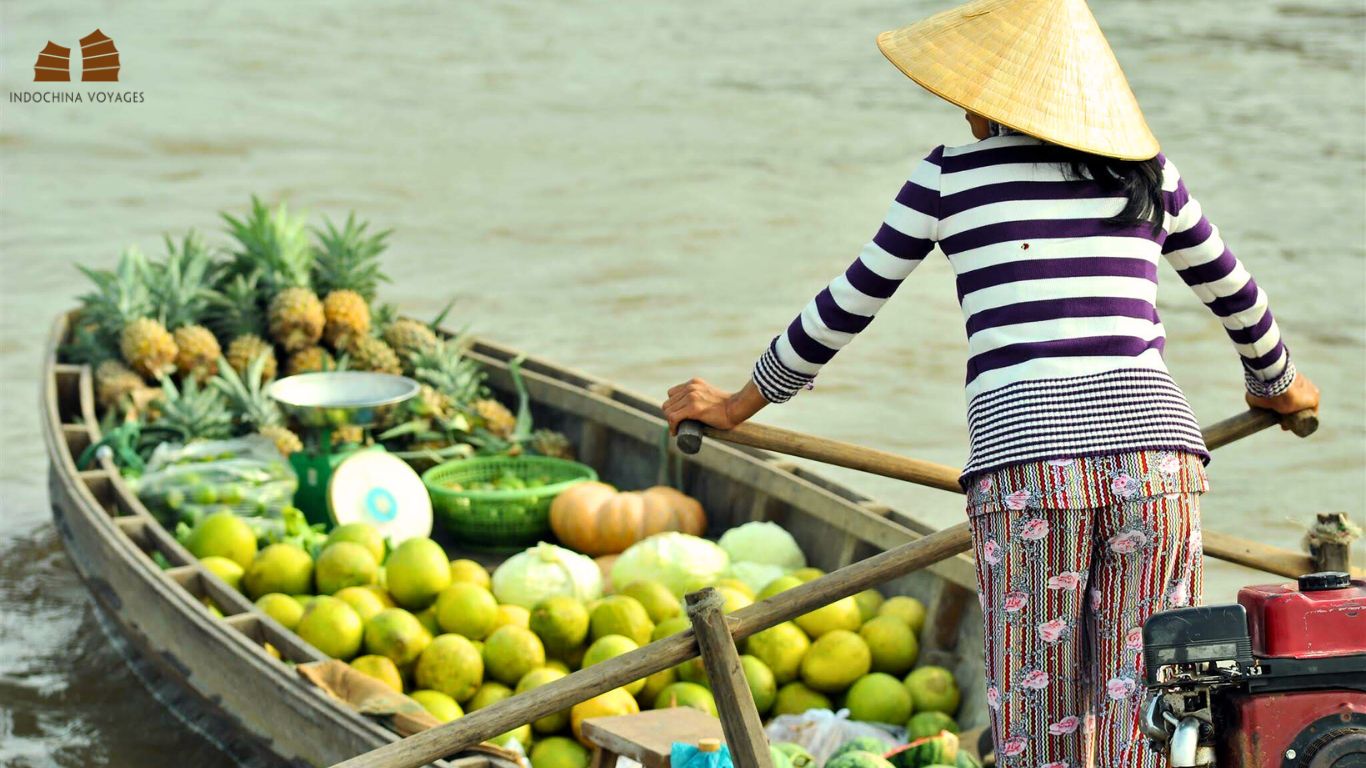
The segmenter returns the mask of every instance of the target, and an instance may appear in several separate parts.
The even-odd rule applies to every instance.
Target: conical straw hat
[[[886,57],[911,79],[938,96],[1000,124],[1058,145],[1131,161],[1153,158],[1160,148],[1115,57],[1085,0],[977,0],[907,27],[879,34],[878,45]]]

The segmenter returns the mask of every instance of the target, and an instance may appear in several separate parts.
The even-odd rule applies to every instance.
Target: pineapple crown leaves
[[[222,396],[215,388],[201,387],[192,376],[183,381],[183,389],[178,389],[171,378],[163,375],[159,378],[162,391],[158,417],[147,427],[147,431],[186,442],[196,439],[216,439],[230,437],[232,433],[232,420]]]
[[[265,329],[265,317],[258,292],[259,272],[254,271],[244,274],[233,274],[221,283],[211,297],[207,319],[212,329],[221,337],[229,339],[248,334],[262,335]]]
[[[321,296],[336,290],[352,290],[359,294],[368,302],[374,302],[379,283],[391,281],[381,270],[378,261],[380,255],[388,246],[387,240],[393,230],[385,230],[368,235],[369,222],[357,221],[354,212],[349,214],[340,229],[329,219],[324,220],[324,228],[314,228],[316,243],[312,276],[315,289]]]
[[[218,373],[209,383],[224,398],[239,422],[254,431],[263,427],[283,424],[283,417],[278,405],[266,394],[264,371],[267,356],[263,353],[256,356],[248,365],[244,376],[239,375],[223,357],[218,360]]]
[[[134,246],[123,251],[114,270],[97,270],[82,266],[77,267],[95,285],[95,290],[80,297],[82,307],[79,322],[83,325],[94,325],[102,343],[115,347],[123,325],[135,319],[148,316],[152,313],[152,300],[146,284],[149,268],[147,258]]]
[[[457,407],[462,407],[485,393],[484,381],[486,374],[477,362],[465,356],[460,337],[450,340],[441,340],[429,351],[413,353],[410,358],[414,371],[414,377],[450,398]]]
[[[115,359],[117,346],[107,343],[95,325],[78,325],[72,329],[70,340],[59,347],[59,356],[63,362],[94,367],[107,360]]]
[[[167,256],[163,262],[150,262],[146,272],[148,290],[157,313],[169,329],[196,324],[204,317],[215,294],[211,287],[214,264],[208,249],[196,232],[189,231],[178,246],[170,236],[165,237]]]
[[[247,274],[258,272],[270,296],[289,287],[306,287],[310,285],[314,254],[309,244],[304,217],[291,216],[283,202],[272,212],[258,197],[252,196],[250,214],[240,219],[226,213],[221,214],[229,233],[237,242],[238,248],[229,269],[232,274]]]

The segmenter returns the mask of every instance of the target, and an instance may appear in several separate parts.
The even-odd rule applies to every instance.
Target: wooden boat
[[[52,327],[43,372],[41,398],[43,429],[50,460],[49,483],[55,524],[75,568],[94,598],[103,623],[140,675],[152,681],[186,721],[203,730],[242,764],[330,765],[397,739],[396,735],[303,680],[289,664],[322,660],[321,654],[259,611],[243,596],[208,574],[145,509],[109,460],[101,458],[89,470],[77,470],[76,457],[100,439],[90,367],[59,363],[56,351],[68,334],[68,318],[62,315]],[[763,452],[709,442],[697,456],[684,457],[669,446],[656,403],[585,374],[529,357],[521,367],[537,424],[564,432],[605,480],[625,488],[652,486],[663,473],[681,478],[681,489],[699,499],[710,514],[711,536],[750,520],[775,520],[792,533],[815,566],[828,571],[931,532],[931,527],[816,474]],[[985,724],[981,615],[975,606],[973,563],[961,555],[883,586],[887,593],[915,595],[929,607],[929,618],[922,642],[922,658],[954,669],[963,691],[962,726],[972,728]],[[486,367],[491,387],[508,399],[514,389],[507,365],[519,353],[491,342],[475,341],[470,355]],[[464,755],[441,764],[480,768],[496,761],[484,755]],[[200,599],[211,597],[226,618],[215,618]],[[150,554],[159,552],[173,567],[163,571]],[[283,661],[266,652],[265,642],[278,649]]]

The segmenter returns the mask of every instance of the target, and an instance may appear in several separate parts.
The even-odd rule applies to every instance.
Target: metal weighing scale
[[[288,457],[299,481],[294,502],[310,523],[323,523],[330,526],[356,522],[368,523],[395,542],[413,537],[430,535],[432,524],[431,500],[419,476],[408,464],[379,447],[353,444],[332,445],[333,430],[348,426],[368,428],[376,422],[377,409],[405,401],[419,393],[419,384],[408,377],[372,372],[338,371],[294,375],[273,382],[267,391],[303,429],[304,449]]]

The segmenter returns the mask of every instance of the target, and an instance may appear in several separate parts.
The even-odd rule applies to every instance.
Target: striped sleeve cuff
[[[1250,370],[1245,367],[1245,381],[1248,392],[1256,397],[1272,398],[1280,395],[1287,391],[1293,383],[1297,374],[1293,361],[1287,360],[1283,372],[1273,379],[1264,381],[1260,379]]]
[[[754,381],[762,396],[770,403],[781,403],[791,399],[799,390],[811,388],[814,377],[793,370],[784,364],[777,355],[775,339],[755,364],[752,375]]]

